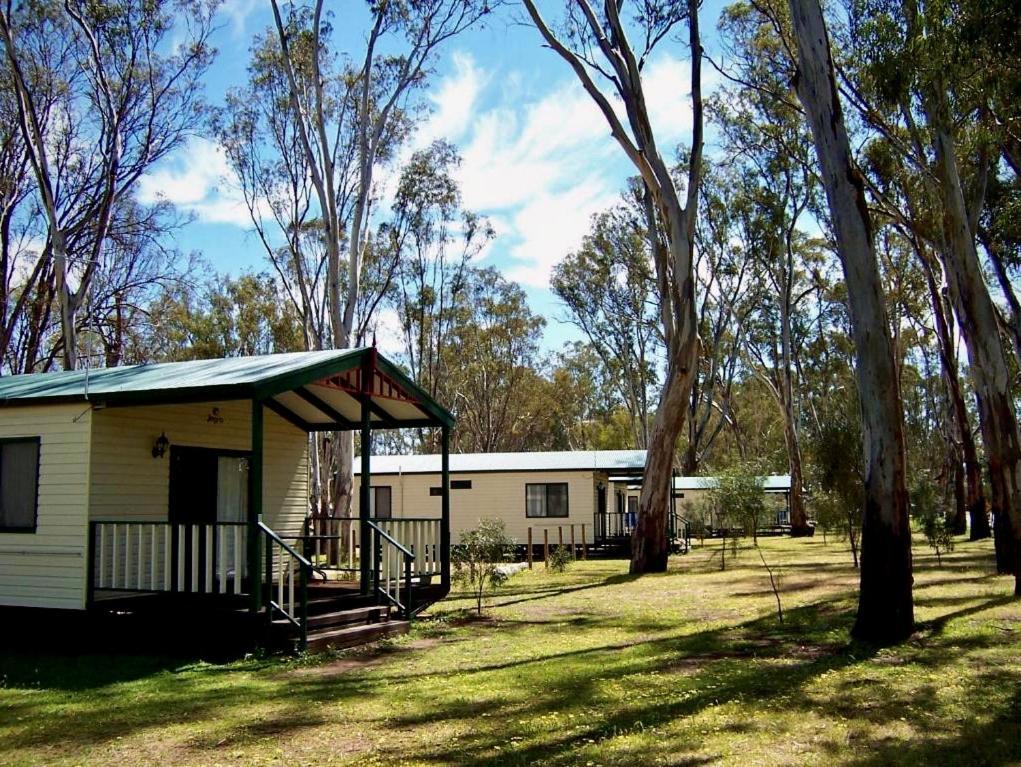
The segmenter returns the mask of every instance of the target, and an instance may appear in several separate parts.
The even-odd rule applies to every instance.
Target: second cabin
[[[573,531],[576,542],[599,546],[610,546],[627,543],[634,524],[646,455],[642,450],[450,454],[450,517],[452,540],[456,544],[462,533],[475,528],[483,518],[503,520],[508,536],[520,545],[529,541],[529,529],[534,546],[542,543],[544,529],[553,543],[562,534],[566,542]],[[398,519],[432,514],[441,508],[441,455],[399,455],[371,457],[370,519]],[[672,539],[681,538],[674,502],[667,512]],[[355,459],[355,501],[360,497],[360,460]]]

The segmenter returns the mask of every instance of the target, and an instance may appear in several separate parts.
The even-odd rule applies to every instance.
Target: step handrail
[[[371,532],[375,534],[376,540],[371,548],[373,559],[374,590],[377,595],[382,597],[398,608],[403,618],[410,619],[414,613],[414,608],[411,596],[412,584],[412,570],[414,559],[414,553],[407,547],[398,541],[374,522],[370,521],[365,523]],[[383,566],[381,545],[384,541],[396,550],[403,560],[403,601],[401,601],[401,590],[400,579],[397,579],[391,591],[391,580],[389,570],[386,575],[385,584],[381,584]]]
[[[300,647],[303,651],[307,645],[308,621],[308,581],[315,569],[311,562],[280,537],[275,531],[260,520],[256,524],[256,529],[281,551],[281,557],[277,583],[277,600],[273,598],[273,578],[274,574],[273,561],[273,545],[266,545],[265,574],[268,593],[266,612],[267,616],[271,621],[274,614],[279,614],[298,630]],[[284,567],[284,555],[297,565],[298,577],[298,593],[296,602],[294,591],[293,566]]]
[[[280,546],[289,554],[303,565],[312,570],[312,563],[280,537],[275,531],[260,520],[256,523],[258,528]]]
[[[368,521],[367,524],[369,528],[374,530],[382,537],[394,546],[406,556],[414,558],[414,553],[409,549],[398,541],[373,521]]]

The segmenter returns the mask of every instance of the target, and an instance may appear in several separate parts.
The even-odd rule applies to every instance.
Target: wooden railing
[[[269,592],[267,602],[271,618],[275,615],[280,616],[298,629],[302,650],[307,640],[307,615],[308,599],[307,584],[313,573],[312,563],[299,553],[270,528],[260,521],[257,528],[264,539],[265,585]]]
[[[403,618],[410,618],[415,607],[412,598],[412,571],[415,558],[414,553],[374,522],[368,522],[373,558],[372,567],[374,592],[392,605],[396,606]]]
[[[244,580],[247,576],[245,523],[221,523],[197,525],[162,522],[111,520],[89,522],[91,591],[204,593],[209,594],[241,594],[245,592]]]
[[[611,511],[600,512],[596,511],[594,517],[594,536],[596,543],[609,539],[626,537],[632,534],[636,521],[636,513],[629,512]],[[686,522],[680,514],[671,509],[667,512],[667,535],[672,540],[686,539]]]

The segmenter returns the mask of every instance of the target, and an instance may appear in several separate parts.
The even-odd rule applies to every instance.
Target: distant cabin
[[[617,543],[630,535],[635,523],[646,458],[645,450],[619,450],[450,454],[450,517],[452,540],[456,544],[461,534],[477,526],[482,519],[502,519],[509,536],[520,544],[526,543],[530,527],[534,542],[542,541],[542,530],[569,530],[572,524],[578,537],[583,525],[588,543]],[[371,456],[370,519],[406,518],[436,515],[440,508],[441,476],[441,455]],[[674,497],[667,511],[668,534],[677,540],[683,536],[682,526],[686,509],[695,509],[716,482],[715,478],[674,476]],[[764,490],[776,512],[776,526],[790,522],[787,501],[790,485],[789,476],[764,477]],[[356,510],[360,489],[360,459],[354,460]]]
[[[760,478],[766,499],[767,518],[762,522],[765,527],[785,528],[790,525],[790,498],[791,480],[790,475],[768,475]],[[679,513],[689,519],[693,516],[704,512],[704,505],[708,499],[710,491],[718,486],[719,482],[717,477],[690,477],[676,477],[674,481],[674,496]],[[707,520],[711,528],[711,521]]]
[[[583,524],[590,543],[598,530],[608,534],[613,516],[626,514],[628,487],[641,479],[645,461],[645,451],[625,450],[617,451],[588,451],[450,454],[450,506],[452,539],[455,545],[462,533],[477,526],[482,518],[496,518],[504,521],[509,536],[524,544],[530,527],[539,538],[543,528],[555,529],[575,525],[579,536]],[[440,510],[440,455],[372,456],[371,460],[371,518],[429,516]],[[355,460],[355,483],[360,489],[360,468]]]

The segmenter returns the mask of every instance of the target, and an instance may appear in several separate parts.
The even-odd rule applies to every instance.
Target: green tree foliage
[[[573,561],[573,555],[567,547],[563,546],[557,546],[552,549],[546,564],[551,572],[561,574],[565,572]]]
[[[941,487],[925,472],[918,472],[911,487],[912,512],[930,547],[936,555],[938,566],[942,566],[942,555],[953,551],[954,543],[952,523],[949,518]]]
[[[657,364],[661,351],[655,278],[652,273],[645,220],[635,193],[626,194],[624,203],[594,216],[591,231],[584,239],[579,250],[569,255],[555,267],[551,282],[552,290],[567,306],[569,321],[581,330],[590,348],[598,357],[606,379],[612,382],[617,396],[629,415],[631,423],[631,445],[641,448],[646,445],[657,380]]]
[[[723,528],[734,526],[739,527],[746,535],[750,535],[756,546],[758,530],[765,518],[767,509],[763,487],[763,479],[754,463],[733,467],[719,474],[716,486],[710,489],[709,496],[716,510],[717,526]]]
[[[837,531],[848,540],[855,568],[859,566],[859,546],[864,498],[863,460],[861,448],[860,419],[857,408],[857,399],[849,380],[844,388],[833,390],[809,439],[809,449],[812,459],[812,502],[817,520],[827,530]]]
[[[214,275],[201,292],[184,287],[174,292],[167,292],[149,310],[157,319],[153,324],[152,335],[145,340],[152,359],[171,361],[253,355],[300,350],[304,348],[304,337],[300,318],[290,303],[283,301],[277,284],[270,275],[248,273],[235,278],[224,275]]]

